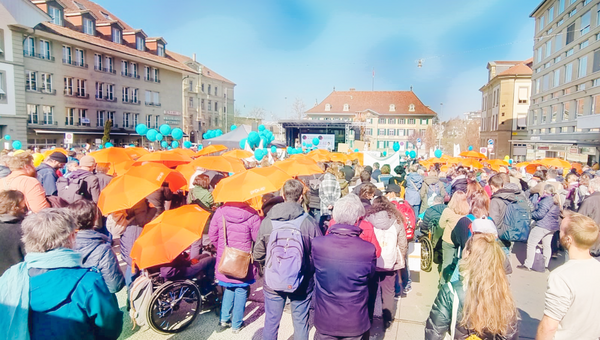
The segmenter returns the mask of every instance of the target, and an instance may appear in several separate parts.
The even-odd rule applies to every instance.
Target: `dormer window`
[[[344,104],[343,109],[343,111],[349,111],[349,104]]]
[[[63,12],[60,8],[52,6],[48,6],[48,13],[49,15],[52,19],[52,23],[61,26],[63,25]]]
[[[409,112],[414,112],[415,110],[415,106],[414,104],[410,104],[409,107]]]
[[[95,35],[95,25],[93,20],[88,18],[84,18],[83,23],[83,33],[90,35]]]
[[[112,40],[114,43],[121,44],[122,42],[122,33],[120,29],[115,27],[113,27],[112,30]]]
[[[158,43],[157,46],[157,55],[161,57],[164,57],[165,55],[165,48],[164,44]]]
[[[390,104],[389,109],[390,112],[394,112],[395,110],[395,106],[394,104]]]
[[[325,111],[330,111],[331,109],[331,104],[326,104],[325,107]]]
[[[136,49],[141,51],[145,51],[145,39],[141,36],[136,36]]]

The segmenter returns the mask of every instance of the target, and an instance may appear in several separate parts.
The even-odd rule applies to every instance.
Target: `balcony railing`
[[[55,57],[52,56],[47,54],[43,54],[35,53],[32,51],[28,51],[24,50],[23,53],[24,56],[29,57],[45,60],[51,61],[53,62],[55,61]]]
[[[52,90],[51,88],[51,90],[41,89],[41,91],[40,92],[44,94],[55,95],[56,95],[56,90]]]
[[[63,64],[68,65],[84,68],[88,68],[88,64],[84,63],[84,62],[71,59],[69,59],[63,58],[62,60]]]
[[[151,102],[146,101],[145,104],[147,106],[154,106],[154,104],[155,103]]]
[[[76,94],[76,97],[84,99],[89,99],[89,93],[85,93],[87,94]]]

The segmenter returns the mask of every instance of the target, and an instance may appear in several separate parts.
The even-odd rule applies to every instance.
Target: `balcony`
[[[49,90],[41,89],[41,91],[39,91],[43,94],[54,95],[56,95],[56,90]]]
[[[84,68],[88,68],[88,64],[84,63],[83,61],[79,61],[70,59],[67,59],[63,58],[62,60],[63,64],[72,66]]]
[[[47,54],[43,54],[35,53],[32,51],[28,51],[24,50],[23,53],[24,56],[38,59],[45,60],[53,62],[55,61],[55,57],[51,56]]]
[[[76,94],[76,97],[79,98],[85,99],[89,99],[89,95],[88,93],[84,94],[78,94],[80,93]]]
[[[145,104],[147,106],[153,106],[156,105],[152,102],[150,102],[146,101]]]

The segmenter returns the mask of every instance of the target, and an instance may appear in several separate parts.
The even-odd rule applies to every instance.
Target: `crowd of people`
[[[124,289],[129,291],[141,272],[131,257],[132,246],[148,224],[163,212],[187,204],[195,204],[212,214],[206,227],[215,256],[203,254],[201,239],[172,262],[160,266],[160,275],[168,279],[208,277],[209,285],[203,290],[218,289],[222,294],[219,328],[238,334],[244,327],[244,313],[251,286],[262,277],[265,309],[263,339],[276,339],[285,306],[289,302],[296,340],[309,339],[309,315],[314,314],[315,339],[368,339],[374,317],[380,317],[374,307],[380,298],[384,330],[394,322],[398,301],[412,291],[408,256],[410,243],[423,234],[431,235],[440,288],[425,326],[425,339],[518,339],[519,314],[509,285],[513,267],[526,271],[550,271],[553,256],[566,250],[569,260],[549,274],[544,315],[538,330],[539,339],[597,339],[600,333],[594,308],[600,301],[593,284],[600,275],[598,228],[600,224],[600,179],[592,168],[562,169],[539,167],[533,175],[512,167],[476,169],[455,165],[442,171],[438,164],[426,169],[415,160],[403,161],[392,170],[389,164],[360,165],[357,159],[342,162],[318,162],[323,172],[287,180],[281,190],[263,195],[259,207],[251,201],[216,203],[212,193],[219,181],[229,175],[199,168],[188,181],[188,191],[172,192],[167,183],[130,208],[103,217],[97,206],[99,195],[112,179],[108,166],[83,153],[51,153],[36,168],[31,152],[1,153],[0,165],[0,338],[14,339],[117,338],[121,332],[124,318],[114,294]],[[231,274],[221,265],[232,249],[252,255],[241,275]],[[514,242],[526,243],[527,254],[524,263],[510,263]],[[113,245],[120,243],[120,254],[115,254]],[[126,263],[123,271],[119,264],[119,257]]]

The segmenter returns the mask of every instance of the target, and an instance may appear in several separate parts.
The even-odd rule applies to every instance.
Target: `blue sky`
[[[487,62],[493,60],[525,60],[533,55],[534,20],[528,17],[541,0],[504,0],[418,1],[396,0],[377,1],[291,0],[258,0],[248,1],[216,0],[211,1],[177,0],[168,1],[150,0],[95,0],[134,28],[141,28],[150,36],[162,36],[168,41],[168,49],[190,56],[195,52],[199,61],[237,84],[235,91],[236,107],[244,115],[256,106],[267,110],[267,117],[289,117],[293,100],[299,97],[309,108],[326,97],[334,87],[338,90],[371,90],[373,67],[375,71],[375,90],[409,90],[410,86],[423,102],[439,114],[443,121],[468,111],[480,109],[481,99],[479,88],[487,82]],[[423,59],[423,68],[416,67],[418,59]]]

